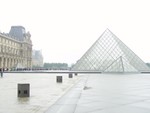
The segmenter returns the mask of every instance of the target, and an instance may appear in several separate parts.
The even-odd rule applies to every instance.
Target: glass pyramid
[[[110,72],[143,72],[148,71],[150,70],[148,66],[131,50],[120,40],[108,29],[105,30],[105,31],[99,38],[91,47],[77,62],[71,70],[82,71],[93,71]]]

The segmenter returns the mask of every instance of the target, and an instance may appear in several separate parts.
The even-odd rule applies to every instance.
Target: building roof
[[[11,26],[11,28],[9,34],[11,36],[20,41],[23,41],[24,39],[24,38],[26,31],[24,27],[22,26]]]

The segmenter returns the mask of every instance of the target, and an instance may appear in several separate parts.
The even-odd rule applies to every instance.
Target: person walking
[[[3,69],[1,68],[0,67],[1,77],[3,77]]]

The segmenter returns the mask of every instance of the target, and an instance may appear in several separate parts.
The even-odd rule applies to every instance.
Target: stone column
[[[17,61],[14,57],[13,59],[14,63],[13,61],[13,65],[15,68],[17,64],[16,60]]]
[[[7,58],[7,67],[9,70],[10,66],[10,60],[11,59]]]
[[[14,58],[12,58],[12,67],[14,67]]]
[[[10,68],[12,68],[13,59],[11,57],[10,60]]]
[[[3,63],[4,65],[4,59],[5,58],[1,57],[1,68],[5,67],[4,66]]]
[[[7,58],[5,58],[5,68],[7,68]]]
[[[15,63],[15,59],[13,57],[13,61],[12,65],[14,68]]]
[[[4,63],[4,59],[5,58],[1,57],[1,66],[3,69],[4,65],[3,66]]]
[[[2,68],[2,57],[0,57],[0,68]]]
[[[12,68],[12,58],[10,58],[10,68]]]
[[[4,60],[3,68],[6,68],[7,64],[6,65],[7,62],[5,57]]]
[[[19,60],[17,58],[15,61],[16,66],[18,64]]]

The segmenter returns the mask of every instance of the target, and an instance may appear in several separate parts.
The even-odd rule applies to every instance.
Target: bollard
[[[69,73],[69,78],[73,78],[73,74],[71,73]]]
[[[63,81],[62,76],[57,76],[56,79],[57,84],[58,83],[62,83],[62,79]]]
[[[30,84],[18,84],[18,97],[29,97],[30,95]]]
[[[74,73],[76,77],[78,74],[78,73]]]

